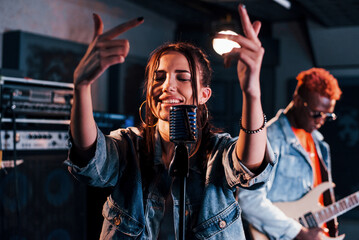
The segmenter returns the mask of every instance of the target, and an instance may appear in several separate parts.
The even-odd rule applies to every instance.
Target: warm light
[[[229,52],[234,48],[239,48],[241,47],[238,43],[231,40],[218,38],[214,38],[213,41],[213,47],[216,52],[221,55]],[[220,34],[237,35],[239,35],[238,34],[230,30],[219,31]]]

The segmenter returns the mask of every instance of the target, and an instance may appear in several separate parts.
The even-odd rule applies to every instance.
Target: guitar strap
[[[321,183],[326,182],[332,182],[332,180],[329,172],[326,170],[327,168],[322,158],[322,155],[320,151],[321,148],[318,146],[318,142],[315,140],[311,134],[305,135],[302,134],[299,129],[292,128],[295,134],[299,139],[302,146],[305,150],[310,152],[315,151],[316,157],[312,158],[310,154],[310,158],[312,161],[314,174],[319,176],[315,176],[313,180],[317,179],[317,182],[314,182],[314,187]],[[337,219],[335,218],[325,224],[329,231],[329,237],[336,237],[338,234],[338,226]],[[335,202],[334,192],[332,188],[323,193],[322,205],[327,206]],[[310,141],[305,141],[306,137],[310,138]],[[317,166],[315,162],[319,163]]]
[[[327,227],[329,230],[329,236],[332,237],[337,237],[338,235],[338,223],[337,218],[334,218],[334,219],[328,222],[327,223]],[[335,198],[333,193],[332,195],[332,191],[328,190],[323,193],[324,206],[327,206],[335,202]],[[323,161],[320,161],[320,167],[322,178],[322,182],[329,181],[329,173],[326,171],[324,166],[323,165]]]

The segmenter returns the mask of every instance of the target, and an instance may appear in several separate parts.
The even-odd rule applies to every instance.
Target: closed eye
[[[177,73],[177,79],[180,81],[191,81],[191,74],[189,72],[185,71],[183,72]]]
[[[176,71],[176,79],[179,81],[185,82],[186,81],[191,81],[191,74],[189,72],[185,71]],[[154,80],[158,82],[162,82],[166,80],[167,76],[165,71],[158,71],[154,73],[156,74],[155,75]]]
[[[186,81],[191,81],[191,78],[187,78],[177,77],[178,80],[181,81],[185,82]]]

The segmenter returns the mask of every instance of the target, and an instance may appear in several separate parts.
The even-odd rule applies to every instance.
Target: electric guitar
[[[300,223],[305,227],[310,228],[320,226],[324,223],[329,221],[337,217],[354,208],[359,205],[359,191],[356,192],[330,205],[324,207],[319,204],[318,201],[319,198],[322,193],[330,188],[335,186],[335,183],[324,182],[319,185],[313,189],[300,199],[296,201],[288,202],[278,202],[272,203],[276,206],[281,210],[288,216],[296,220]],[[269,240],[269,238],[263,233],[256,229],[250,224],[249,230],[254,240]],[[322,235],[325,240],[341,240],[345,238],[345,233],[339,236],[334,238]]]

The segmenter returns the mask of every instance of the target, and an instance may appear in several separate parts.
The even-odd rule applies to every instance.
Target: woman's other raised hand
[[[104,33],[103,32],[104,25],[99,15],[94,13],[93,15],[94,23],[94,36],[92,41],[89,45],[85,54],[76,68],[74,74],[74,82],[75,88],[81,88],[81,86],[89,86],[109,67],[115,64],[124,62],[129,52],[130,46],[128,39],[113,39],[132,28],[136,27],[144,22],[142,17],[128,21],[113,28]]]
[[[243,92],[248,93],[254,95],[260,94],[260,89],[259,82],[260,72],[262,61],[264,54],[264,49],[258,37],[260,31],[261,25],[261,21],[256,21],[252,24],[249,17],[245,6],[240,4],[238,7],[238,9],[241,20],[244,36],[240,35],[235,35],[217,34],[215,38],[223,38],[231,40],[238,43],[241,47],[239,48],[233,48],[231,52],[223,54],[224,62],[225,66],[229,66],[232,60],[237,61],[237,68],[238,76],[241,88]]]

